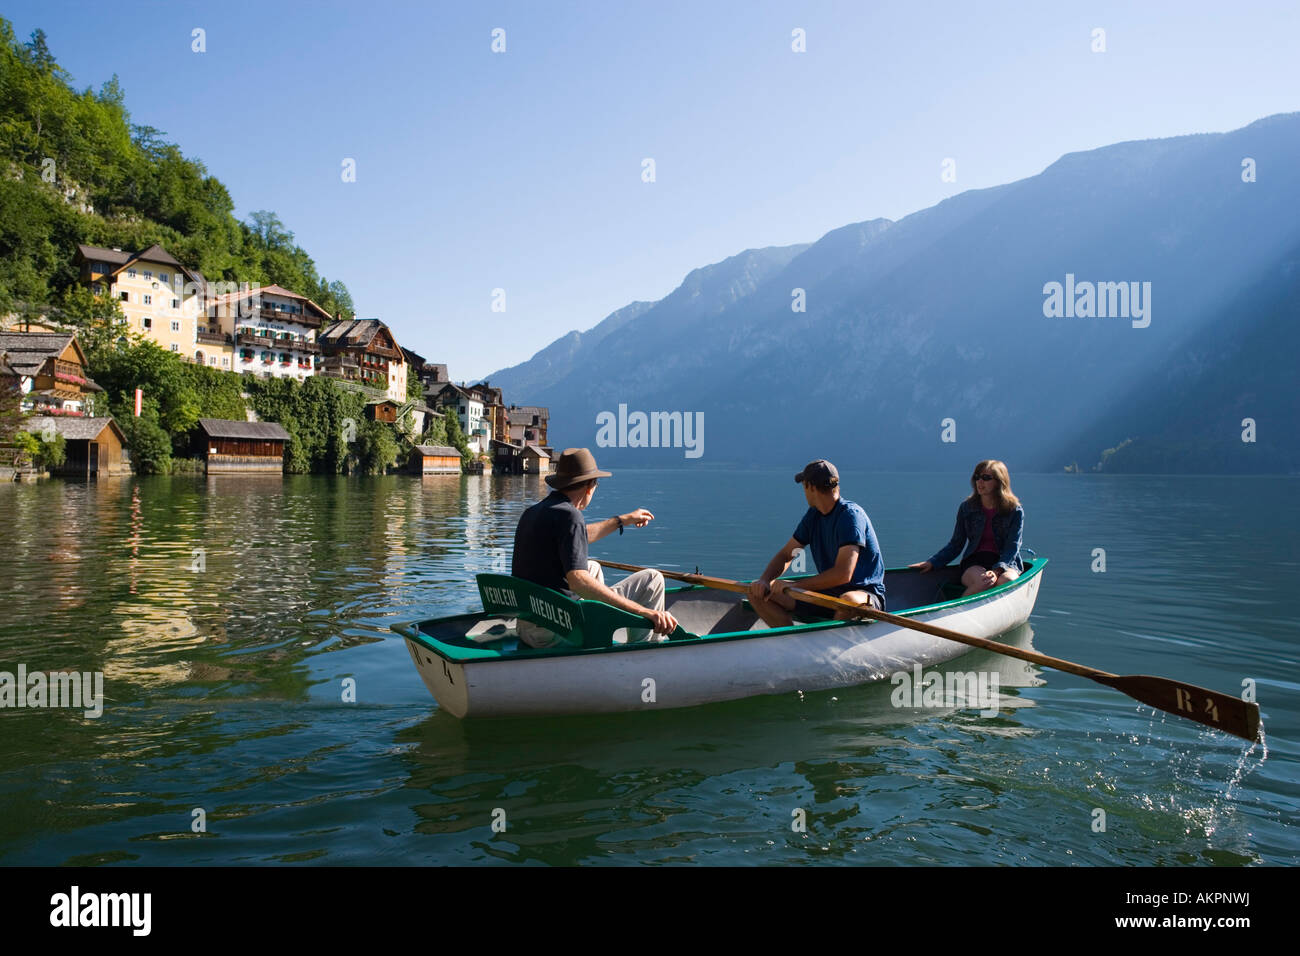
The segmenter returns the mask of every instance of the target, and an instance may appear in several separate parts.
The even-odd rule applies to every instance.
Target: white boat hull
[[[971,647],[885,622],[873,621],[802,632],[765,634],[722,640],[623,647],[598,653],[452,663],[408,637],[407,646],[420,675],[442,709],[460,718],[601,713],[686,707],[764,695],[815,691],[885,680],[912,667],[941,664],[968,652]],[[993,638],[1029,620],[1043,575],[1038,572],[1014,589],[918,615],[913,618],[976,637]]]

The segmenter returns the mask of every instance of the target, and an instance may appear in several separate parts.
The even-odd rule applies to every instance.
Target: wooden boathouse
[[[65,460],[59,467],[51,469],[51,473],[62,476],[91,478],[105,476],[128,475],[132,472],[129,454],[125,448],[126,438],[122,430],[111,417],[38,416],[26,418],[22,425],[23,430],[38,435],[54,433],[63,437],[65,444]]]
[[[551,457],[546,450],[535,444],[527,443],[522,450],[523,474],[546,474],[552,471],[552,464]]]
[[[412,470],[416,473],[424,475],[437,474],[461,474],[461,454],[454,448],[448,446],[418,445],[412,450],[411,461]]]
[[[287,431],[278,423],[241,421],[204,418],[199,420],[199,439],[202,443],[208,473],[246,472],[283,472],[285,445],[289,438]]]

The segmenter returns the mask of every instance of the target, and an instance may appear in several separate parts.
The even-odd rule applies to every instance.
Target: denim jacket
[[[964,541],[966,546],[962,555],[963,559],[974,552],[984,532],[985,518],[981,504],[967,499],[960,505],[952,538],[946,546],[928,560],[934,568],[944,567],[957,555]],[[1023,568],[1019,553],[1021,547],[1024,516],[1023,508],[1017,505],[1010,513],[995,513],[993,520],[993,530],[996,545],[1000,555],[1000,562],[992,569],[1011,568],[1021,572]]]

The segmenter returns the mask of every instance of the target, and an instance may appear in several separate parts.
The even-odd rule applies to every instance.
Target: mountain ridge
[[[896,470],[966,467],[980,457],[999,457],[1024,469],[1051,470],[1097,453],[1098,429],[1114,395],[1127,394],[1170,362],[1187,362],[1208,329],[1223,326],[1239,296],[1250,294],[1272,263],[1300,242],[1300,227],[1286,211],[1300,208],[1300,185],[1277,171],[1300,165],[1300,112],[1266,117],[1236,131],[1128,141],[1065,155],[1037,174],[1015,182],[964,192],[897,220],[866,220],[829,231],[813,243],[746,251],[690,273],[673,292],[581,350],[585,361],[552,381],[537,379],[529,403],[551,405],[552,444],[595,446],[595,416],[618,407],[704,412],[711,422],[706,457],[743,464],[755,451],[796,461],[817,457]],[[1074,283],[1134,283],[1150,292],[1148,326],[1136,316],[1055,318],[1043,309],[1047,283]],[[612,463],[685,464],[663,449],[602,449]],[[1127,423],[1107,418],[1116,439],[1168,430],[1135,410]],[[1244,156],[1272,174],[1243,182]],[[957,441],[942,442],[940,422],[955,421]],[[1270,468],[1286,468],[1287,455],[1277,452]],[[801,288],[805,311],[796,311]]]

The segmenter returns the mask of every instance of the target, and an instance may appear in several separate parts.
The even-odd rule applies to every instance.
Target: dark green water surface
[[[1255,746],[1151,710],[1092,682],[975,652],[955,665],[1001,673],[1001,713],[983,718],[976,709],[895,709],[888,684],[668,711],[585,718],[463,722],[437,710],[390,623],[475,609],[474,573],[507,567],[518,512],[544,492],[538,478],[160,477],[0,486],[0,669],[103,671],[106,702],[98,720],[70,710],[0,709],[0,864],[518,863],[909,864],[1293,864],[1300,860],[1300,637],[1299,478],[1019,476],[1013,482],[1026,507],[1026,544],[1051,559],[1030,624],[1006,639],[1113,672],[1160,674],[1234,693],[1254,680],[1267,738]],[[600,483],[590,517],[647,506],[658,520],[592,546],[593,556],[750,579],[788,537],[805,506],[786,469],[748,472],[623,470]],[[843,474],[845,494],[868,509],[890,567],[928,558],[950,534],[965,475]],[[1105,549],[1106,572],[1092,572],[1095,548]],[[344,678],[355,680],[356,703],[343,701]],[[204,811],[206,832],[193,832],[194,810]]]

